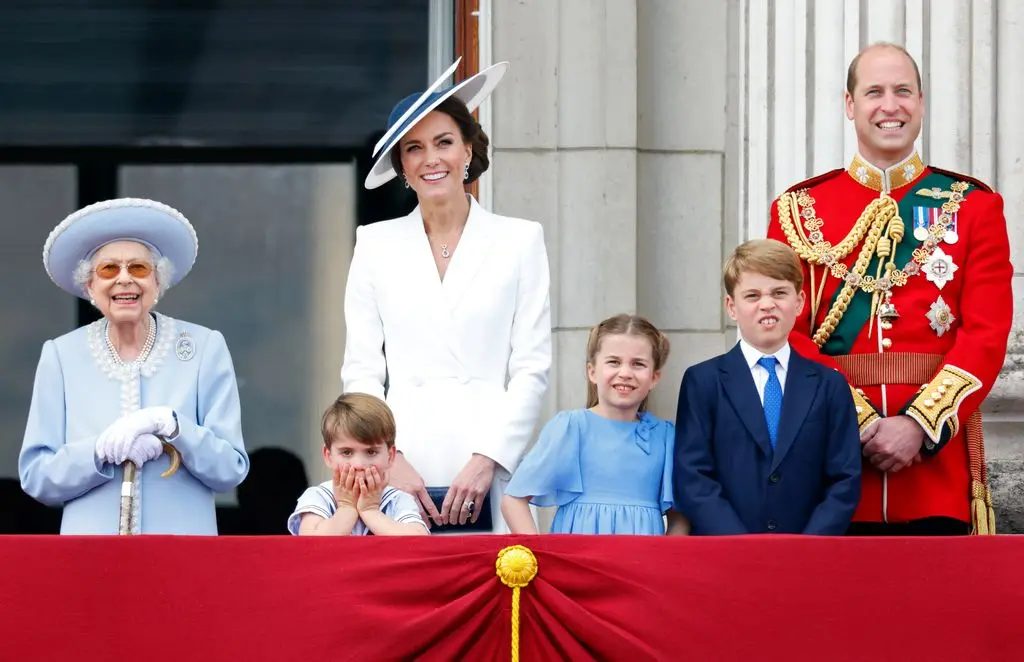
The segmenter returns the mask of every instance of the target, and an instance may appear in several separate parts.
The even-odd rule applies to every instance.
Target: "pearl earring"
[[[153,301],[153,306],[154,306],[158,303],[159,299],[158,297],[155,297]]]
[[[90,297],[89,302],[92,306],[96,307],[96,303],[94,299]]]

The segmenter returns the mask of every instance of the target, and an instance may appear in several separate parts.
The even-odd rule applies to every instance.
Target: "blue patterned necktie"
[[[783,395],[780,381],[776,372],[777,359],[773,356],[759,358],[758,363],[768,371],[768,379],[764,389],[763,407],[770,438],[772,449],[776,447],[779,424],[781,417]]]

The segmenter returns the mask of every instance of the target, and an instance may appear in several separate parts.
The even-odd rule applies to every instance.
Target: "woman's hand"
[[[389,472],[389,484],[394,487],[413,496],[419,505],[421,517],[429,528],[431,520],[438,524],[442,523],[441,516],[427,492],[423,479],[405,458],[401,452],[396,452],[395,460]]]
[[[440,516],[443,523],[463,525],[469,522],[476,522],[480,515],[483,498],[490,491],[495,471],[495,461],[485,456],[474,453],[469,461],[452,482],[442,505]]]
[[[163,452],[163,445],[160,439],[148,432],[137,437],[129,448],[127,453],[126,460],[133,462],[137,468],[141,468],[146,462],[157,459]]]

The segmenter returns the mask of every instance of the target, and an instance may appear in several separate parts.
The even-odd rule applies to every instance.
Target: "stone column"
[[[681,374],[692,364],[721,353],[736,338],[724,328],[721,277],[723,251],[731,251],[737,237],[723,233],[726,204],[726,177],[738,152],[732,148],[728,108],[734,92],[729,83],[731,55],[735,50],[728,25],[738,3],[694,0],[644,0],[638,3],[639,50],[636,75],[638,83],[637,254],[638,312],[652,320],[671,339],[672,349],[662,382],[651,397],[652,412],[674,420]]]
[[[637,10],[635,0],[492,1],[493,61],[510,60],[511,70],[493,97],[491,135],[494,147],[493,208],[498,213],[539,221],[544,225],[551,270],[554,361],[547,404],[542,415],[545,419],[559,409],[583,407],[585,398],[584,348],[589,327],[607,316],[635,310],[637,287],[637,194],[636,111]]]

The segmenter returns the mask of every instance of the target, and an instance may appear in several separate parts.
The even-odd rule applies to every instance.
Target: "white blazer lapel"
[[[453,314],[459,302],[474,283],[478,273],[490,254],[495,235],[489,212],[485,211],[470,195],[470,211],[465,228],[447,270],[443,283],[443,292],[451,313]]]
[[[426,325],[420,333],[436,331],[444,335],[449,316],[439,277],[423,227],[422,217],[417,206],[402,222],[402,228],[395,245],[389,246],[386,259],[388,264],[385,268],[395,276],[402,292],[400,298],[406,308],[416,310]],[[386,272],[382,277],[388,279]]]

